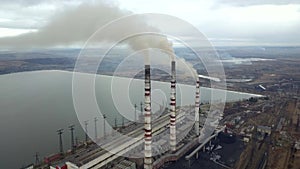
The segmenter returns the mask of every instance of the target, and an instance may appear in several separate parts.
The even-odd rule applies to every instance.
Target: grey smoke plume
[[[27,33],[14,37],[10,37],[0,38],[0,46],[4,48],[9,48],[26,49],[31,48],[63,46],[83,43],[101,27],[116,19],[132,14],[132,12],[126,10],[122,10],[117,6],[103,2],[95,4],[84,4],[56,15],[52,19],[46,26],[41,28],[36,32]],[[96,41],[101,42],[111,42],[113,43],[120,40],[119,38],[128,36],[137,32],[155,32],[159,33],[159,30],[147,24],[142,17],[137,16],[129,20],[117,22],[113,28],[102,30],[101,35],[96,35]],[[154,35],[145,35],[130,39],[129,38],[128,43],[133,50],[140,50],[150,48],[159,48],[163,50],[171,56],[173,56],[173,52],[172,45],[166,37]]]

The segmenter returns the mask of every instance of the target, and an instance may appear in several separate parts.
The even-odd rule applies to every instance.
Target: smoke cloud
[[[100,28],[109,23],[119,18],[133,14],[131,11],[121,9],[117,6],[102,1],[101,3],[91,4],[82,4],[76,7],[55,15],[49,23],[35,32],[28,33],[13,37],[0,38],[0,46],[4,48],[26,49],[30,48],[49,47],[64,46],[78,44],[82,44],[88,40],[88,38]],[[125,37],[133,34],[136,32],[155,32],[159,33],[159,30],[149,25],[145,22],[145,18],[138,16],[133,19],[117,22],[114,28],[107,30],[104,29],[102,33],[95,38],[97,42],[108,42],[113,43],[119,41],[121,37]],[[148,35],[142,35],[128,40],[129,46],[134,50],[141,50],[149,48],[158,48],[169,54],[171,58],[174,58],[174,52],[172,48],[172,43],[170,43],[166,37],[150,34]]]

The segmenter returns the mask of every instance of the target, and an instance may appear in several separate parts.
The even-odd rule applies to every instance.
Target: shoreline
[[[94,74],[79,72],[70,71],[66,70],[35,70],[33,71],[14,72],[5,74],[1,74],[0,77],[12,75],[26,74],[29,73],[51,73],[55,72],[62,73],[69,73],[73,75],[73,77],[75,73],[79,74],[88,75],[98,76],[107,77],[116,77],[121,78],[128,79],[128,77],[116,76],[107,75],[99,74]],[[264,95],[257,94],[251,93],[242,92],[230,90],[224,89],[213,88],[205,87],[201,87],[199,88],[212,90],[219,91],[225,91],[223,90],[230,92],[234,94],[244,94],[251,95],[253,97],[264,97]],[[192,85],[177,83],[184,86],[194,86]],[[156,82],[166,83],[168,82],[157,81]],[[143,81],[142,79],[141,79],[136,79],[134,80]]]

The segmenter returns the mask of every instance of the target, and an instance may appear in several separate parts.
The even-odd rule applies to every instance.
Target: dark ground
[[[213,153],[208,151],[205,152],[201,151],[199,153],[199,158],[197,159],[194,157],[191,161],[191,165],[189,168],[189,164],[187,160],[185,160],[185,156],[181,158],[178,162],[166,164],[165,165],[165,166],[161,168],[166,169],[182,169],[186,168],[191,169],[222,169],[226,168],[217,164],[210,160],[210,158],[213,154],[217,154],[221,156],[221,160],[217,161],[233,169],[235,164],[238,160],[240,155],[245,147],[243,142],[237,138],[236,142],[232,144],[228,144],[220,142],[218,140],[213,143],[213,145],[221,145],[223,149],[215,150],[214,149]]]

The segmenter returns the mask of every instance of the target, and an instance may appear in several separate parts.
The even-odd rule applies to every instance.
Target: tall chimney
[[[176,67],[174,59],[171,63],[171,86],[170,103],[170,147],[172,151],[176,151],[176,71],[175,67]]]
[[[152,136],[151,117],[151,88],[150,69],[150,64],[146,64],[145,67],[145,90],[144,117],[145,122],[144,123],[144,165],[144,169],[152,169]]]
[[[197,78],[196,87],[196,91],[195,106],[195,127],[196,135],[199,136],[199,115],[200,99],[200,82],[198,76]]]

